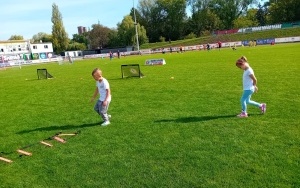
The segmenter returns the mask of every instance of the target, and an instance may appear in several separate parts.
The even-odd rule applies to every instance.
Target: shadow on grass
[[[42,127],[33,129],[25,130],[17,132],[17,134],[24,134],[37,131],[51,131],[55,130],[59,131],[68,130],[80,129],[88,127],[92,127],[95,126],[100,125],[100,122],[96,123],[87,124],[77,125],[72,125],[56,126]]]
[[[217,116],[208,116],[192,117],[186,117],[174,119],[166,119],[154,121],[157,123],[166,123],[171,122],[182,123],[199,122],[207,121],[212,120],[218,119],[231,118],[236,118],[236,115],[225,115],[219,116],[215,115]]]
[[[25,79],[25,81],[39,81],[39,79]]]
[[[34,78],[30,79],[25,79],[25,81],[37,81],[50,80],[54,80],[55,78],[54,76],[53,78],[43,79],[37,79],[39,78],[33,79]]]
[[[121,78],[123,77],[115,78],[110,78],[107,80],[113,80],[122,81],[131,80],[140,79],[145,77],[147,76],[142,76],[144,77],[139,78],[141,77],[129,77]]]

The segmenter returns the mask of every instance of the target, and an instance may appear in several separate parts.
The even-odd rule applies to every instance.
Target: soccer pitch
[[[43,64],[0,70],[0,148],[1,156],[13,160],[10,164],[0,161],[0,187],[300,187],[300,133],[299,126],[300,102],[299,91],[300,43],[290,44],[239,48],[235,51],[228,49],[179,53],[134,56],[117,59],[97,59],[77,61],[73,64],[58,65],[58,63]],[[241,110],[239,101],[242,93],[242,71],[235,66],[235,61],[242,55],[246,56],[257,77],[259,91],[252,96],[253,100],[267,103],[267,111],[265,115],[260,115],[260,110],[248,105],[249,118],[243,119],[235,117]],[[90,72],[97,67],[103,70],[103,75],[110,83],[113,98],[108,112],[112,115],[111,125],[104,127],[99,126],[101,121],[99,117],[93,110],[94,104],[89,102],[96,86]],[[124,64],[140,64],[140,68],[145,77],[122,79],[120,66]],[[54,146],[49,147],[38,143],[58,133],[73,133],[79,131],[79,135],[66,137],[67,143],[61,143],[54,140],[46,140]],[[163,66],[144,66],[145,59],[164,58],[167,64]],[[46,68],[55,79],[38,80],[36,70]],[[21,148],[33,154],[31,156],[21,156],[15,151]]]

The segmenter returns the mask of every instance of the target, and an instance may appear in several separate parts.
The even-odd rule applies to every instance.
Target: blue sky
[[[131,9],[133,6],[133,0],[14,0],[12,1],[6,1],[1,3],[0,15],[1,19],[0,40],[8,40],[13,35],[22,35],[26,39],[31,39],[32,36],[40,32],[51,34],[52,30],[52,24],[51,20],[52,14],[52,4],[54,3],[58,6],[59,10],[62,15],[65,29],[71,39],[72,35],[77,33],[77,26],[91,27],[91,25],[99,22],[101,24],[110,28],[115,28],[117,24],[122,21],[124,16],[129,14]],[[136,6],[138,0],[134,0]]]
[[[88,28],[99,22],[101,24],[110,28],[116,28],[117,24],[123,20],[123,17],[129,14],[134,2],[136,7],[138,0],[14,0],[10,1],[8,0],[1,3],[0,15],[1,21],[0,40],[8,40],[13,35],[22,35],[26,39],[31,39],[33,35],[42,32],[49,34],[52,34],[52,24],[51,20],[52,14],[52,4],[55,3],[58,7],[62,15],[65,29],[71,39],[72,35],[77,33],[77,26],[84,26]],[[260,2],[267,0],[259,0]]]

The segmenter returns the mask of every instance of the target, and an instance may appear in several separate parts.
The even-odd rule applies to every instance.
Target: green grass
[[[239,48],[236,52],[228,49],[167,54],[162,54],[128,57],[111,61],[107,59],[98,59],[78,61],[73,65],[59,65],[55,63],[12,68],[0,71],[0,130],[0,152],[4,152],[3,156],[12,159],[14,163],[8,164],[0,161],[0,187],[156,187],[300,187],[300,145],[299,116],[300,110],[299,81],[300,43],[270,46],[260,46],[253,48]],[[258,109],[249,106],[250,118],[242,119],[235,117],[240,111],[239,99],[242,93],[242,71],[235,67],[235,60],[242,55],[246,55],[258,79],[259,92],[252,97],[255,101],[267,103],[268,110],[265,115],[260,115]],[[95,82],[91,76],[91,71],[99,66],[110,83],[113,95],[109,111],[112,116],[111,125],[100,128],[100,118],[93,110],[93,104],[89,102],[95,87]],[[120,64],[140,63],[145,78],[121,79]],[[63,144],[49,140],[54,146],[50,149],[37,143],[59,132],[72,133],[81,129],[81,133],[74,137],[67,137],[67,143]],[[36,68],[46,68],[56,78],[48,80],[37,80]],[[166,58],[167,65],[162,66],[143,66],[147,58]],[[34,154],[30,157],[19,157],[15,150],[30,145],[26,150]]]
[[[166,42],[148,43],[141,45],[142,50],[143,49],[149,49],[173,47],[178,46],[176,47],[183,46],[196,45],[210,43],[215,43],[219,41],[226,42],[242,41],[247,40],[254,40],[272,38],[276,38],[291,37],[300,36],[300,27],[296,27],[294,28],[280,29],[261,31],[262,32],[241,33],[231,34],[212,36],[207,36],[191,39],[172,41],[170,44],[169,41]]]

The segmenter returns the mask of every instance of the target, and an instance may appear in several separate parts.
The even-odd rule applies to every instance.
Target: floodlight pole
[[[133,0],[133,4],[134,18],[134,22],[136,34],[137,49],[139,51],[140,50],[139,45],[138,33],[137,24],[136,18],[135,7],[134,0]]]

